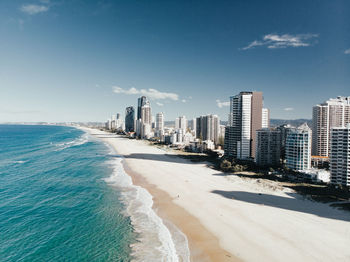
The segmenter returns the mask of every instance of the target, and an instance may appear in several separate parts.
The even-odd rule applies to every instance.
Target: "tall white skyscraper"
[[[186,116],[181,116],[177,118],[176,117],[175,123],[175,127],[176,131],[178,129],[182,129],[183,131],[183,133],[185,133],[187,129],[187,121]]]
[[[148,100],[146,100],[145,104],[141,106],[141,125],[140,130],[141,134],[141,138],[149,138],[150,132],[151,134],[152,120],[151,109],[150,104]]]
[[[345,127],[340,127],[332,128],[331,131],[330,157],[331,182],[333,184],[340,184],[346,186],[350,186],[350,123]]]
[[[286,166],[291,169],[296,170],[303,170],[311,168],[311,140],[312,132],[306,123],[296,128],[290,130],[287,136],[286,143]]]
[[[239,94],[230,98],[230,106],[229,123],[225,130],[225,155],[240,159],[247,159],[254,158],[256,148],[255,144],[256,136],[256,130],[261,129],[262,127],[262,120],[263,114],[262,109],[263,101],[262,92],[240,92]]]
[[[265,108],[262,108],[262,128],[269,128],[270,124],[269,109]]]
[[[196,131],[196,118],[193,118],[192,121],[192,125],[191,129],[194,131]]]
[[[176,130],[179,129],[180,123],[179,124],[179,120],[178,116],[175,120],[175,128]]]
[[[164,116],[163,112],[160,112],[156,114],[156,130],[163,130],[164,128]]]
[[[155,128],[156,130],[156,136],[161,138],[164,134],[164,116],[163,112],[159,112],[161,113],[157,113],[156,116]]]
[[[143,124],[147,124],[151,125],[152,123],[151,109],[150,104],[147,100],[147,103],[141,107],[141,120]]]
[[[330,150],[330,132],[332,128],[337,127],[345,127],[347,123],[350,123],[350,97],[337,97],[337,98],[329,100],[321,104],[317,105],[313,107],[313,125],[312,154],[315,156],[321,156],[328,157]]]
[[[116,128],[116,115],[112,115],[111,118],[111,130],[115,130]]]

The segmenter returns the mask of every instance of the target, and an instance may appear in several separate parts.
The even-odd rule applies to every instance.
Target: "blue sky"
[[[112,114],[119,112],[124,113],[125,107],[137,104],[137,97],[143,94],[150,96],[153,114],[164,111],[166,120],[172,120],[179,115],[185,115],[189,118],[209,113],[218,114],[223,120],[227,120],[229,97],[241,91],[263,91],[265,107],[271,109],[271,118],[311,118],[312,106],[331,97],[350,95],[350,1],[147,1],[121,1],[39,0],[27,1],[1,0],[0,6],[0,121],[104,121]]]

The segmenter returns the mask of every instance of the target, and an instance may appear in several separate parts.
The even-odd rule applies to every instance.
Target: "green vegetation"
[[[220,165],[220,169],[224,171],[224,172],[231,171],[232,167],[231,164],[232,163],[227,160],[223,160]]]

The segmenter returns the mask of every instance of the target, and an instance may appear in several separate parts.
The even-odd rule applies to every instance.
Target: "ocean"
[[[189,261],[189,253],[187,239],[176,227],[170,232],[171,223],[166,226],[152,209],[152,197],[145,189],[133,185],[130,178],[125,172],[122,165],[122,158],[106,144],[79,129],[63,126],[25,125],[0,125],[0,261],[175,261]]]

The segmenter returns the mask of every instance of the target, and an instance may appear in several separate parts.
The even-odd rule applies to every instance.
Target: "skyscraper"
[[[151,132],[152,123],[152,119],[151,110],[150,104],[148,100],[146,100],[145,104],[141,106],[141,138],[148,138]]]
[[[201,138],[203,140],[210,140],[214,142],[216,145],[219,141],[220,127],[220,121],[218,116],[216,115],[207,115],[205,116],[201,116],[196,119],[196,136],[197,138]]]
[[[281,134],[280,130],[276,129],[262,128],[264,129],[257,130],[256,149],[256,154],[255,161],[258,165],[263,166],[276,166],[280,164],[281,146]]]
[[[287,136],[286,143],[286,166],[291,169],[296,170],[303,170],[311,168],[311,138],[312,132],[306,123],[296,128],[290,130]]]
[[[138,98],[138,104],[137,115],[137,119],[141,119],[141,110],[142,106],[144,106],[148,101],[146,97],[144,96],[140,96],[142,97]]]
[[[330,132],[333,127],[345,127],[347,123],[350,123],[350,97],[340,97],[340,96],[334,99],[330,99],[321,104],[317,105],[313,107],[313,125],[312,154],[315,156],[321,156],[328,157],[330,150]]]
[[[183,133],[185,133],[187,129],[187,121],[186,116],[179,116],[181,117],[176,118],[175,123],[175,129],[182,129],[183,131]]]
[[[281,159],[283,160],[285,159],[285,155],[286,141],[288,134],[288,133],[295,128],[288,124],[283,124],[285,125],[281,125],[276,128],[277,129],[280,131],[281,135]]]
[[[144,104],[141,108],[141,121],[142,123],[151,125],[152,123],[151,109],[150,104],[147,100],[146,104]]]
[[[239,94],[230,98],[230,108],[229,121],[225,131],[225,155],[240,159],[247,159],[254,158],[256,147],[255,143],[256,137],[256,130],[261,129],[262,127],[262,118],[263,114],[262,111],[263,101],[262,92],[240,92]]]
[[[159,136],[159,138],[162,134],[163,136],[164,128],[164,116],[163,112],[161,112],[156,114],[156,122],[155,129],[156,127],[157,136]]]
[[[269,128],[270,124],[269,109],[265,108],[262,108],[262,128]]]
[[[116,128],[116,115],[112,115],[111,118],[111,130],[115,130]]]
[[[350,186],[350,123],[345,127],[336,127],[331,129],[331,134],[330,157],[331,182],[333,184],[340,184],[346,186]]]
[[[196,131],[196,118],[193,118],[192,121],[191,126],[191,130]]]
[[[130,106],[126,108],[125,117],[125,131],[128,132],[134,132],[135,130],[135,114],[134,107],[132,106]]]

